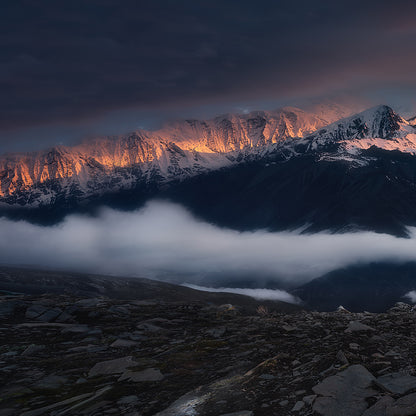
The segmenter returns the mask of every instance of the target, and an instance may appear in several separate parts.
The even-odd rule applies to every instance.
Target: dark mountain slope
[[[412,155],[372,148],[364,152],[369,159],[367,165],[355,167],[344,161],[318,161],[316,155],[293,158],[283,163],[253,163],[192,178],[165,191],[162,196],[183,204],[204,219],[220,225],[242,230],[264,228],[275,230],[301,227],[308,223],[307,232],[322,230],[342,231],[350,229],[363,229],[390,233],[401,236],[406,235],[405,225],[416,225],[416,160]]]
[[[181,286],[164,282],[140,278],[133,278],[97,275],[55,271],[33,270],[25,268],[17,268],[0,266],[0,292],[7,292],[40,295],[45,293],[52,294],[67,294],[72,296],[95,297],[104,297],[112,299],[131,300],[154,300],[170,302],[199,302],[217,305],[232,303],[247,311],[254,312],[259,305],[263,305],[272,310],[283,312],[291,312],[300,310],[299,306],[279,301],[259,301],[247,296],[228,293],[216,293],[204,292]]]
[[[407,301],[403,296],[409,292],[416,289],[416,263],[397,264],[385,263],[373,263],[373,264],[353,266],[331,272],[296,289],[292,293],[299,297],[305,302],[305,306],[322,311],[329,311],[334,310],[340,305],[351,311],[361,311],[382,312],[393,306],[397,301]]]

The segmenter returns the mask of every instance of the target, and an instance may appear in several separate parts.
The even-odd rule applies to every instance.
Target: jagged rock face
[[[131,189],[143,184],[159,187],[170,182],[254,160],[260,160],[271,155],[277,160],[286,160],[309,152],[322,154],[322,159],[335,158],[347,160],[352,158],[360,164],[360,150],[375,146],[390,150],[414,153],[416,149],[416,130],[410,123],[396,114],[388,106],[379,106],[324,127],[325,121],[319,117],[295,108],[287,108],[272,112],[254,112],[244,115],[228,115],[206,121],[190,120],[168,124],[160,130],[152,132],[140,131],[123,136],[99,138],[73,147],[58,147],[42,152],[6,155],[0,158],[0,203],[33,207],[53,205],[56,201],[80,200],[122,190]]]
[[[164,128],[156,132],[156,134],[176,143],[183,149],[204,152],[225,153],[239,151],[249,148],[261,147],[268,144],[278,143],[289,138],[304,137],[327,124],[321,118],[296,108],[287,107],[281,110],[272,112],[254,112],[244,115],[229,115],[206,121],[192,120],[169,124]]]
[[[325,128],[318,131],[313,137],[317,139],[340,142],[346,140],[375,138],[380,139],[390,139],[403,137],[410,133],[414,133],[414,129],[409,127],[409,123],[393,111],[390,107],[384,106],[379,106],[338,121]]]
[[[269,144],[277,143],[291,137],[300,137],[313,131],[325,123],[317,117],[297,109],[285,109],[277,112],[258,112],[240,116],[232,115],[207,121],[189,120],[184,122],[167,125],[164,129],[154,132],[138,131],[125,136],[101,138],[73,147],[59,147],[43,152],[7,155],[0,159],[0,195],[4,202],[35,205],[52,203],[57,196],[92,195],[120,189],[127,189],[142,181],[153,181],[161,183],[174,179],[178,179],[227,166],[243,159],[245,154]]]

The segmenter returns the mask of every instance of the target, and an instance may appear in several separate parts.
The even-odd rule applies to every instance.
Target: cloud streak
[[[266,289],[234,288],[228,288],[224,287],[216,288],[202,286],[190,284],[185,284],[184,286],[197,290],[202,291],[211,292],[232,293],[239,294],[251,297],[258,300],[267,300],[282,301],[296,304],[301,301],[289,293],[283,290],[275,289]]]
[[[416,260],[416,235],[412,229],[412,238],[403,239],[388,235],[368,232],[341,234],[320,233],[306,236],[295,232],[283,232],[273,233],[265,231],[243,232],[220,228],[197,219],[181,206],[159,201],[152,201],[139,211],[125,213],[104,208],[98,217],[70,216],[61,224],[51,227],[43,227],[22,221],[16,222],[2,218],[0,222],[0,262],[6,264],[28,264],[43,267],[119,275],[140,276],[209,286],[234,279],[236,283],[242,279],[253,282],[264,280],[273,281],[283,287],[294,286],[320,276],[332,270],[353,264],[380,261],[402,262]]]

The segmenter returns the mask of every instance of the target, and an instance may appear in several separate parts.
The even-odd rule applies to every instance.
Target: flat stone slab
[[[45,346],[43,345],[39,345],[31,344],[20,354],[23,356],[29,356],[34,354],[45,349]]]
[[[59,388],[69,380],[67,379],[69,378],[60,376],[54,375],[50,375],[40,380],[35,384],[32,387],[36,389],[53,390],[59,389]]]
[[[68,326],[62,330],[62,333],[69,333],[67,332],[74,333],[85,333],[91,330],[90,329],[87,325],[71,325],[69,326]]]
[[[47,311],[40,315],[36,317],[36,320],[38,320],[42,322],[50,322],[52,321],[61,315],[63,311],[59,308],[51,308],[53,309],[48,309]]]
[[[386,396],[382,398],[365,412],[364,412],[362,416],[412,416],[416,414],[416,392],[411,394],[403,397],[395,401],[392,397]]]
[[[34,323],[30,322],[31,323],[26,323],[18,324],[17,327],[26,327],[31,328],[42,327],[61,328],[70,328],[78,325],[73,324],[61,323],[51,322],[53,323],[45,322],[38,322]]]
[[[375,331],[375,329],[358,321],[350,321],[348,326],[346,330],[345,329],[345,333],[362,332]]]
[[[127,371],[122,374],[122,375],[119,379],[119,381],[127,380],[135,382],[146,382],[159,381],[163,379],[164,377],[162,373],[161,373],[159,369],[151,368],[138,372]]]
[[[31,319],[37,318],[37,317],[46,312],[47,312],[48,308],[42,305],[37,304],[33,304],[27,309],[25,314],[26,318]]]
[[[87,299],[82,299],[75,302],[75,305],[83,307],[96,307],[105,303],[103,299],[97,298],[89,298]]]
[[[139,397],[135,395],[131,395],[129,396],[125,396],[118,400],[117,403],[120,404],[130,404],[135,403],[139,401]]]
[[[327,378],[313,388],[314,393],[319,395],[313,405],[313,410],[318,414],[325,416],[361,416],[363,412],[367,410],[368,405],[365,399],[377,393],[371,388],[372,382],[376,379],[366,368],[361,365],[353,365],[338,374]]]
[[[380,387],[389,392],[394,394],[398,394],[402,395],[416,388],[416,377],[405,374],[406,373],[397,372],[395,373],[390,373],[379,377],[375,380],[375,384]]]
[[[2,318],[8,317],[14,314],[17,308],[22,304],[21,302],[12,300],[13,301],[1,301],[0,304],[0,317],[4,317]]]
[[[305,403],[302,401],[297,401],[291,411],[294,412],[298,412],[304,407]]]
[[[122,339],[117,339],[117,340],[113,342],[110,346],[110,347],[115,348],[127,348],[134,347],[139,345],[139,343],[135,341]]]
[[[388,396],[384,396],[386,397],[383,397],[372,406],[363,413],[362,416],[387,416],[387,409],[391,407],[394,403],[395,401],[392,397]]]
[[[121,358],[100,362],[94,365],[94,366],[89,372],[88,377],[94,377],[100,375],[104,375],[117,374],[125,372],[127,368],[132,366],[137,365],[137,362],[133,360],[133,356],[127,356]]]

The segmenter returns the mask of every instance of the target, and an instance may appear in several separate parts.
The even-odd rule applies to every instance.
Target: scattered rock
[[[308,415],[313,414],[345,416],[399,416],[414,415],[416,363],[413,344],[416,340],[416,315],[414,308],[396,307],[384,315],[346,312],[297,312],[293,315],[273,312],[273,307],[261,317],[255,307],[250,313],[232,305],[222,307],[180,299],[174,302],[154,300],[134,301],[103,298],[85,299],[76,296],[43,294],[34,296],[17,295],[11,300],[0,298],[0,339],[5,340],[0,347],[0,414],[27,415],[87,415],[154,416],[225,415]]]
[[[344,353],[342,350],[339,350],[336,356],[336,359],[341,363],[348,366],[349,362]]]
[[[270,374],[263,374],[259,376],[260,379],[267,380],[272,380],[276,378],[274,375]]]
[[[209,335],[215,338],[219,338],[223,337],[226,331],[226,329],[225,327],[221,327],[219,328],[213,328],[206,331],[207,335]]]

